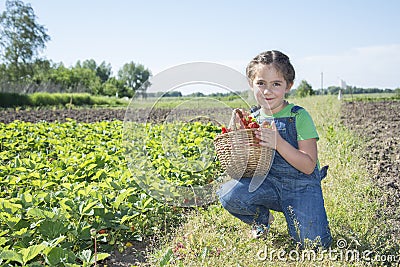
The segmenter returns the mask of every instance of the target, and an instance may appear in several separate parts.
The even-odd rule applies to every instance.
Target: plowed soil
[[[105,109],[58,109],[20,110],[8,109],[0,110],[0,122],[9,123],[17,120],[34,123],[42,121],[51,122],[64,122],[68,119],[72,119],[78,122],[92,123],[93,122],[119,120],[124,121],[127,112],[127,108],[111,109]],[[228,114],[228,118],[231,113],[231,109],[225,107],[223,108],[193,109],[182,108],[173,110],[166,108],[147,108],[129,109],[128,117],[129,121],[142,122],[163,122],[166,120],[172,120],[175,118],[187,118],[191,119],[195,117],[199,119],[203,119],[211,114]],[[220,118],[223,115],[219,115]]]
[[[368,171],[372,180],[382,189],[383,193],[380,199],[381,205],[383,207],[378,215],[383,217],[392,230],[392,236],[395,240],[400,238],[400,145],[400,101],[382,101],[378,102],[355,102],[343,104],[342,111],[342,119],[345,125],[366,141],[365,158],[368,164]]]
[[[117,120],[123,120],[127,109],[60,109],[54,110],[50,109],[34,110],[21,110],[8,109],[0,111],[0,122],[9,123],[15,120],[20,120],[22,121],[35,123],[41,121],[53,122],[56,121],[61,122],[65,122],[67,118],[75,120],[79,122],[85,122],[89,123],[93,122]],[[131,115],[132,118],[135,117],[135,120],[139,122],[144,122],[147,120],[143,114],[148,114],[148,111],[144,109],[138,109],[136,113]],[[158,114],[161,116],[163,114]]]

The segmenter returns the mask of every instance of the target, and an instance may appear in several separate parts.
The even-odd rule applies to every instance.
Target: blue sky
[[[243,73],[249,60],[260,52],[273,49],[281,51],[289,55],[296,70],[296,84],[305,79],[316,89],[321,88],[321,72],[323,72],[323,88],[332,85],[338,86],[341,78],[348,84],[361,87],[396,88],[400,87],[400,1],[396,0],[373,1],[365,0],[309,1],[268,1],[232,1],[218,0],[184,1],[149,1],[123,0],[109,1],[81,0],[57,1],[31,0],[24,2],[31,4],[38,18],[38,22],[46,27],[51,38],[43,55],[55,62],[62,62],[67,66],[74,65],[77,60],[94,59],[99,63],[105,61],[113,66],[114,76],[123,64],[130,62],[140,63],[151,70],[154,75],[168,68],[184,63],[196,61],[216,62],[233,68]],[[0,11],[5,9],[5,0],[0,0]]]

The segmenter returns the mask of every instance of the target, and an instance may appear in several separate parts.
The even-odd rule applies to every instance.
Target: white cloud
[[[338,87],[341,78],[349,85],[367,88],[396,88],[400,87],[400,44],[362,47],[352,49],[349,51],[337,54],[314,56],[305,57],[293,62],[298,74],[297,81],[306,80],[316,89],[321,88],[321,72],[323,72],[323,82],[324,88],[333,85]]]

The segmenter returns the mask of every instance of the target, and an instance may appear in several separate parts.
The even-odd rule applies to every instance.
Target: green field
[[[146,194],[138,185],[134,178],[144,174],[139,171],[129,171],[122,139],[123,123],[119,121],[94,123],[80,123],[69,121],[64,123],[33,123],[16,122],[9,124],[0,124],[0,222],[0,265],[5,266],[30,265],[89,266],[106,257],[113,249],[124,250],[131,241],[145,239],[149,236],[156,236],[159,242],[153,245],[153,251],[149,256],[149,264],[153,266],[256,266],[288,264],[290,250],[295,255],[302,255],[289,241],[283,216],[274,212],[275,220],[267,240],[250,240],[247,235],[249,227],[225,212],[217,202],[205,208],[185,209],[165,205]],[[372,251],[374,255],[398,254],[398,247],[390,239],[390,226],[383,223],[385,218],[376,218],[377,210],[381,208],[376,200],[381,193],[369,178],[363,156],[363,142],[342,125],[340,118],[341,103],[336,96],[316,96],[308,98],[289,100],[305,107],[313,116],[320,136],[319,147],[320,163],[330,165],[328,177],[322,181],[326,207],[334,240],[332,249],[336,249],[335,256],[327,256],[326,252],[317,252],[317,260],[294,261],[290,263],[299,266],[319,265],[340,266],[348,264],[355,266],[367,265],[369,260],[360,256],[358,261],[345,258],[348,253]],[[147,124],[135,124],[138,140],[147,147],[154,171],[170,182],[181,185],[202,184],[216,170],[208,169],[194,175],[170,165],[168,155],[164,154],[157,132],[167,129],[151,128],[153,138],[142,140],[144,131],[150,131]],[[190,145],[194,136],[211,140],[219,130],[215,127],[197,124],[184,131],[177,149],[182,152],[192,151],[184,156],[195,158],[201,156],[202,150]],[[283,250],[286,254],[285,262],[279,255]],[[347,247],[342,247],[340,242],[347,242]],[[171,124],[164,127],[183,127]],[[168,105],[176,106],[175,102]]]

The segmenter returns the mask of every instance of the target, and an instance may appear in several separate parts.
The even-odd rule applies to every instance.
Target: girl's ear
[[[251,90],[253,90],[253,86],[252,81],[250,78],[247,78],[247,80]]]
[[[292,82],[288,84],[286,91],[289,92],[292,87],[294,83],[295,82]]]
[[[251,88],[252,86],[252,80],[249,78],[247,78],[248,83],[250,86]]]

